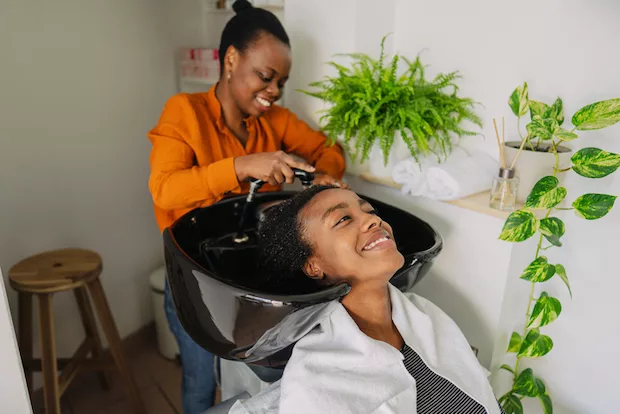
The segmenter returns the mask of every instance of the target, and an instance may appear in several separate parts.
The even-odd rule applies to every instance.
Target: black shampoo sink
[[[255,209],[245,229],[249,241],[240,245],[233,242],[246,196],[238,196],[225,199],[211,206],[190,211],[163,232],[168,281],[176,309],[183,327],[196,342],[210,352],[223,358],[264,366],[284,366],[295,342],[313,328],[337,306],[338,300],[349,292],[350,288],[345,284],[326,288],[320,287],[307,277],[300,277],[294,285],[267,286],[262,283],[261,272],[256,263],[255,232],[261,208],[292,196],[294,192],[258,193],[255,197]],[[370,202],[384,220],[392,226],[398,247],[405,258],[405,265],[392,278],[391,283],[403,291],[409,290],[426,274],[442,248],[442,240],[439,234],[425,222],[406,212],[368,197],[361,196]]]

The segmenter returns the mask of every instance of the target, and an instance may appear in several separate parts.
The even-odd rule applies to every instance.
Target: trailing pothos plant
[[[508,104],[519,120],[529,112],[532,121],[526,126],[527,134],[523,139],[530,146],[537,147],[544,141],[555,156],[555,166],[553,175],[542,177],[536,184],[527,198],[523,208],[512,213],[505,222],[500,239],[510,242],[522,242],[534,236],[538,237],[538,244],[532,261],[519,277],[532,284],[525,317],[525,325],[522,332],[512,332],[507,352],[517,354],[514,366],[505,364],[500,367],[512,374],[513,382],[511,389],[498,399],[506,414],[523,413],[522,399],[526,397],[540,398],[545,414],[552,414],[552,402],[542,379],[536,376],[531,368],[523,369],[520,365],[524,358],[541,358],[553,349],[553,340],[541,332],[541,328],[555,321],[563,310],[559,299],[551,296],[544,290],[535,296],[537,286],[557,276],[566,286],[572,299],[572,294],[566,270],[562,264],[551,264],[543,253],[546,249],[562,247],[561,240],[565,233],[565,223],[553,214],[560,210],[574,210],[577,215],[587,220],[601,219],[610,211],[617,197],[605,194],[584,194],[574,199],[570,207],[559,207],[567,196],[567,189],[559,184],[558,175],[571,170],[581,176],[594,179],[605,177],[615,172],[620,166],[620,156],[597,148],[582,148],[571,157],[572,167],[559,169],[558,145],[563,142],[578,139],[577,131],[597,130],[610,126],[620,121],[620,98],[593,103],[578,110],[572,117],[573,129],[562,128],[564,118],[563,103],[559,98],[551,105],[529,99],[527,82],[513,91]],[[537,216],[533,210],[543,210]]]
[[[366,160],[373,145],[378,142],[386,164],[397,132],[401,136],[416,161],[420,156],[434,154],[441,160],[450,154],[454,137],[478,135],[463,128],[463,122],[467,121],[482,127],[482,121],[474,111],[475,102],[471,99],[458,96],[458,72],[437,75],[431,80],[425,77],[425,67],[418,56],[413,62],[398,54],[387,60],[384,51],[386,36],[382,39],[380,56],[377,60],[363,53],[340,55],[352,59],[349,67],[333,62],[328,63],[337,70],[337,75],[309,84],[313,91],[300,90],[306,94],[322,100],[330,105],[320,118],[321,125],[331,144],[341,137],[350,151],[353,160]],[[405,62],[405,71],[399,75],[399,65]]]

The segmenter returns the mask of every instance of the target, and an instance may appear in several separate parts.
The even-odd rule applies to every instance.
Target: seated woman
[[[349,283],[351,290],[331,314],[296,344],[281,380],[250,399],[237,402],[229,413],[335,413],[339,414],[390,413],[446,414],[501,413],[486,376],[459,328],[444,312],[427,300],[412,293],[403,294],[389,283],[390,279],[404,264],[404,258],[397,249],[390,225],[382,221],[371,205],[351,191],[327,186],[315,186],[267,210],[261,225],[261,250],[262,264],[274,278],[273,283],[288,283],[287,278],[308,277],[323,285]]]

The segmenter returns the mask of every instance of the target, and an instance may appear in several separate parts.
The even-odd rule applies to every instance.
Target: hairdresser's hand
[[[327,185],[339,187],[345,189],[349,189],[349,186],[345,183],[334,178],[329,175],[321,173],[315,173],[315,178],[312,185]]]
[[[278,185],[284,183],[292,183],[294,180],[294,174],[291,168],[297,168],[309,172],[314,172],[315,168],[303,161],[297,161],[296,159],[282,151],[270,152],[252,154],[234,158],[234,165],[238,180],[241,181],[251,178],[259,179],[273,185]]]

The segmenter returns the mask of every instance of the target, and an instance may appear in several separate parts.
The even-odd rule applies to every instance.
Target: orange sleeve
[[[283,148],[286,152],[293,153],[305,159],[316,168],[317,172],[323,172],[337,179],[341,179],[345,170],[345,162],[341,148],[337,143],[332,146],[326,147],[326,136],[319,132],[314,130],[304,122],[300,120],[291,111],[287,111],[287,116],[286,125],[283,135]]]
[[[152,145],[150,160],[151,172],[149,180],[149,188],[155,204],[162,209],[169,210],[185,208],[190,208],[215,202],[228,192],[237,189],[239,185],[234,168],[234,158],[228,158],[217,161],[205,166],[195,166],[195,154],[192,148],[192,132],[200,138],[196,113],[187,95],[181,94],[172,97],[166,104],[157,126],[150,131],[148,135]]]

